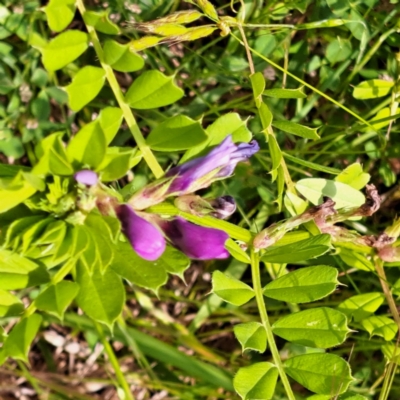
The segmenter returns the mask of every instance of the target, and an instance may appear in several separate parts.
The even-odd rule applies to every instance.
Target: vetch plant
[[[75,332],[83,332],[92,349],[100,341],[116,375],[115,385],[121,398],[134,399],[134,388],[165,391],[172,398],[210,398],[339,400],[388,399],[397,395],[396,377],[400,320],[395,298],[400,294],[400,284],[396,274],[399,263],[399,220],[387,213],[389,201],[396,201],[399,190],[382,191],[395,183],[398,146],[388,146],[397,113],[398,63],[392,53],[385,62],[393,79],[372,76],[379,63],[380,47],[398,45],[390,35],[397,32],[396,11],[380,13],[373,10],[375,3],[338,5],[330,0],[313,9],[311,1],[277,3],[232,1],[230,7],[206,0],[141,4],[135,22],[118,23],[128,18],[125,8],[111,1],[107,10],[79,0],[52,0],[39,12],[36,0],[14,10],[12,2],[0,7],[0,38],[11,39],[0,47],[0,94],[9,104],[0,107],[1,150],[8,163],[0,165],[0,212],[1,234],[0,263],[0,364],[16,366],[34,386],[36,382],[23,363],[29,364],[29,353],[43,346],[40,334],[54,324],[64,324]],[[184,279],[190,265],[200,278],[203,269],[210,271],[212,291],[192,278],[183,292],[176,283],[163,289],[172,275]],[[373,109],[365,111],[362,102],[349,103],[345,84],[352,82],[354,99],[371,101]],[[125,349],[132,353],[141,373],[127,374]],[[205,345],[220,336],[227,348],[217,352]],[[28,50],[17,61],[12,53],[22,42]],[[125,345],[121,352],[108,343],[114,339]],[[176,348],[155,338],[166,335]],[[312,61],[306,63],[308,45],[314,52]],[[372,34],[366,20],[369,14],[376,30]],[[187,376],[197,380],[187,391]],[[244,355],[229,336],[232,331]],[[34,387],[40,397],[44,382]],[[372,57],[377,64],[363,70]],[[186,346],[193,357],[177,349]],[[351,70],[347,77],[337,80],[341,73]],[[353,82],[362,70],[362,82]],[[151,366],[162,363],[161,372]],[[373,100],[387,97],[381,104]]]

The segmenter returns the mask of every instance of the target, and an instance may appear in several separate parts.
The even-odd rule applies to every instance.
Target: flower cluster
[[[227,258],[229,254],[224,245],[229,235],[218,229],[208,228],[193,224],[178,216],[169,220],[163,219],[159,215],[143,212],[146,208],[159,203],[171,196],[180,196],[175,203],[181,209],[200,215],[208,214],[218,218],[225,218],[233,213],[236,208],[235,202],[231,196],[224,196],[214,200],[208,201],[192,194],[197,190],[208,187],[214,181],[228,177],[232,174],[238,162],[246,160],[258,151],[259,147],[257,142],[234,144],[230,135],[224,141],[205,156],[194,159],[170,169],[163,178],[146,186],[137,193],[125,204],[116,204],[114,208],[116,215],[121,222],[122,230],[135,251],[144,259],[152,261],[158,259],[163,253],[168,242],[192,259],[206,260]],[[91,171],[81,171],[75,174],[75,179],[82,184],[90,186],[97,183],[97,175]]]

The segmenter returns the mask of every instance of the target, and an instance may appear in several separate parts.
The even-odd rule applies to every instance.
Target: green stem
[[[373,126],[367,121],[357,114],[328,95],[314,87],[295,75],[266,57],[262,54],[250,47],[249,50],[254,54],[262,59],[277,69],[286,74],[300,83],[304,86],[308,87],[310,89],[314,92],[325,98],[357,119],[369,127],[374,130]],[[237,40],[237,41],[242,42],[240,38],[231,33],[231,36]]]
[[[130,389],[128,382],[127,382],[123,373],[120,368],[118,360],[110,344],[105,336],[102,326],[96,321],[92,320],[95,327],[99,335],[101,341],[104,347],[105,351],[114,370],[117,379],[125,394],[125,400],[135,400],[135,399]]]
[[[268,344],[275,364],[278,370],[281,380],[286,392],[288,400],[296,400],[283,366],[276,344],[268,316],[264,300],[261,282],[259,264],[259,257],[257,253],[256,254],[252,248],[251,253],[251,266],[253,286],[260,316],[267,335]]]
[[[104,62],[104,54],[99,39],[95,30],[92,26],[85,25],[96,53],[101,65],[105,72],[106,78],[123,113],[124,118],[128,126],[137,145],[141,151],[145,160],[155,177],[159,178],[163,176],[164,172],[145,140],[140,130],[133,114],[129,106],[126,102],[113,70],[109,65]],[[86,10],[82,0],[76,0],[76,4],[82,16],[83,16]]]

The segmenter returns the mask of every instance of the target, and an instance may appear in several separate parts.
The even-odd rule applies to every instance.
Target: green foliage
[[[323,353],[317,353],[313,354],[306,354],[297,356],[289,359],[284,362],[285,369],[290,376],[309,390],[317,394],[336,395],[346,392],[349,385],[353,380],[348,363],[336,355]]]
[[[215,271],[213,275],[213,293],[217,294],[221,298],[227,302],[238,306],[242,305],[246,303],[254,297],[254,292],[252,288],[246,284],[238,280],[228,276],[219,271]]]
[[[294,303],[306,303],[321,299],[334,291],[338,283],[337,277],[338,273],[336,269],[328,266],[314,266],[300,269],[286,274],[271,282],[265,287],[263,292],[265,296],[279,300]]]
[[[25,377],[40,397],[75,396],[60,384],[49,385],[19,363],[9,364],[8,357],[52,371],[52,350],[47,343],[47,330],[63,321],[62,331],[96,349],[100,341],[116,375],[104,380],[103,360],[96,365],[103,382],[116,385],[119,398],[152,397],[158,391],[180,399],[227,398],[257,399],[362,400],[400,398],[395,366],[399,363],[397,340],[400,321],[393,296],[400,295],[398,237],[385,227],[392,225],[398,200],[399,149],[397,128],[399,75],[397,6],[392,2],[338,0],[267,2],[231,2],[200,0],[186,2],[160,1],[91,3],[90,11],[81,0],[51,0],[45,5],[36,0],[18,2],[7,0],[0,7],[0,304],[0,360],[8,374]],[[230,178],[195,193],[208,201],[228,194],[237,202],[237,211],[228,222],[175,208],[170,201],[139,212],[158,227],[179,215],[198,225],[223,230],[230,236],[225,245],[234,260],[193,261],[168,242],[162,257],[152,262],[140,257],[123,235],[117,207],[170,168],[205,155],[229,135],[241,147],[255,138],[262,149],[249,160],[242,160]],[[74,180],[74,173],[88,169],[98,173],[98,184],[90,185]],[[254,239],[264,228],[273,233],[263,248],[256,245]],[[122,366],[141,378],[141,385],[120,370]],[[382,204],[371,193],[371,183],[378,188]],[[326,196],[336,203],[327,210]],[[136,365],[125,365],[133,356]]]
[[[277,369],[272,363],[266,362],[258,363],[239,369],[234,379],[234,386],[236,391],[242,399],[257,399],[261,398],[267,400],[272,399],[275,389],[278,373]]]
[[[266,333],[265,329],[262,324],[255,322],[249,322],[247,323],[235,325],[234,330],[235,335],[238,340],[242,346],[242,351],[250,350],[254,350],[264,354],[267,346],[267,340]]]
[[[173,81],[173,76],[168,77],[156,70],[146,71],[140,75],[129,88],[125,96],[126,100],[130,107],[137,109],[152,109],[168,105],[177,101],[183,96],[183,92]]]
[[[69,106],[74,111],[78,111],[95,98],[100,91],[104,84],[105,78],[105,71],[101,68],[89,66],[85,66],[77,73],[73,79],[71,84],[65,87],[67,93],[69,98]]]

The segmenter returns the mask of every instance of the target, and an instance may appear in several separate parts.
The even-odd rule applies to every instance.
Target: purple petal
[[[74,174],[74,178],[77,182],[88,186],[92,186],[97,184],[98,180],[98,176],[94,171],[88,170],[81,170]]]
[[[217,146],[205,156],[194,159],[171,169],[166,175],[168,177],[176,176],[169,189],[169,193],[177,193],[182,194],[194,191],[207,186],[217,178],[229,177],[233,172],[238,162],[245,160],[254,154],[259,150],[259,146],[257,142],[253,141],[249,143],[241,143],[237,145],[233,143],[231,134],[225,138],[223,142]],[[199,183],[202,178],[204,178],[214,170],[216,170],[215,176],[203,182]],[[196,180],[198,184],[196,188]]]
[[[202,227],[191,223],[180,217],[177,217],[173,220],[163,222],[163,230],[174,246],[180,250],[190,258],[199,260],[220,259],[229,257],[229,252],[225,249],[224,245],[229,236],[223,231],[217,229]]]
[[[128,239],[136,253],[143,258],[150,261],[153,261],[159,258],[163,253],[166,246],[166,242],[164,237],[158,228],[145,219],[136,214],[132,208],[128,205],[124,204],[118,207],[116,211],[118,218],[121,222],[122,226],[122,230]]]

